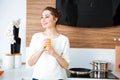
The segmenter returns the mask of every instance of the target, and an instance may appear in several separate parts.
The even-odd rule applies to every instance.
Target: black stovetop
[[[70,73],[68,69],[67,72],[68,79],[69,78],[93,78],[97,79],[95,78],[102,79],[119,79],[119,78],[115,76],[112,72],[93,72],[89,74],[83,75],[79,75]]]

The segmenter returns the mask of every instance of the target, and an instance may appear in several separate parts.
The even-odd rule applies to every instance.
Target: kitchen
[[[0,25],[4,27],[1,27],[0,36],[0,44],[5,46],[0,46],[0,53],[1,61],[2,59],[3,61],[2,56],[4,56],[4,54],[9,53],[10,48],[9,45],[10,45],[7,39],[6,40],[6,36],[3,36],[8,27],[11,26],[12,21],[17,18],[21,18],[20,31],[20,36],[22,40],[21,49],[22,59],[23,63],[26,59],[27,54],[26,43],[26,20],[27,22],[26,17],[26,6],[27,2],[23,0],[19,1],[15,0],[13,0],[13,2],[6,0],[2,0],[0,10],[2,10],[0,16],[2,21],[0,22],[2,22]],[[95,48],[71,48],[70,53],[71,51],[70,56],[71,62],[70,67],[79,67],[90,68],[91,70],[92,66],[91,64],[90,66],[90,62],[91,62],[96,59],[100,59],[105,60],[109,62],[111,62],[110,69],[114,71],[115,71],[115,49],[111,49]],[[20,75],[15,74],[17,73],[15,71],[14,75],[10,74],[14,77],[11,79],[14,80]],[[27,72],[24,77],[22,73],[22,77],[27,79],[29,76],[29,75]],[[4,74],[10,75],[7,73],[4,73],[3,75],[4,77]],[[24,68],[22,68],[22,69],[24,73]],[[12,70],[8,70],[8,72],[10,71]],[[12,77],[8,77],[9,79]],[[118,76],[120,75],[118,74],[117,74]],[[118,40],[119,36],[117,39]],[[1,75],[0,78],[2,77]],[[108,54],[109,52],[109,56]],[[79,63],[78,61],[79,59]],[[17,70],[19,70],[18,68]],[[5,15],[7,16],[4,16]],[[115,38],[116,40],[116,37]],[[17,76],[14,76],[15,75]]]

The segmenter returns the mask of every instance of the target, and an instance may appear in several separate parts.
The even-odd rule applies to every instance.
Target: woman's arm
[[[41,48],[40,50],[35,53],[29,58],[28,62],[29,66],[33,66],[35,63],[36,65],[36,63],[44,50]]]
[[[68,63],[63,57],[56,53],[54,49],[52,48],[48,49],[50,50],[46,50],[46,53],[48,53],[54,57],[55,57],[58,62],[62,68],[67,69],[69,65]]]
[[[28,60],[28,64],[31,66],[33,66],[35,63],[36,65],[36,63],[42,54],[45,50],[45,46],[49,44],[49,41],[48,43],[46,38],[45,40],[43,40],[42,44],[40,45],[42,45],[40,49],[31,56],[30,57]]]
[[[69,63],[63,58],[61,58],[63,57],[57,54],[54,54],[54,56],[58,62],[61,66],[62,68],[67,69],[69,65]]]
[[[49,50],[48,49],[48,53],[50,53],[50,55],[51,55],[56,58],[56,59],[62,68],[67,69],[69,65],[69,49],[70,47],[69,40],[67,40],[64,46],[63,50],[63,54],[61,55],[60,55],[55,51],[53,47]]]

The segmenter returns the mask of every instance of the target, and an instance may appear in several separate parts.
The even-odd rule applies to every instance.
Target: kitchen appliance
[[[98,72],[102,71],[107,72],[108,71],[108,67],[110,63],[102,60],[96,60],[92,61],[92,63],[89,63],[93,65],[93,71],[100,71]]]
[[[69,68],[69,72],[73,75],[81,76],[85,76],[90,74],[91,70],[86,68],[71,68],[70,70]]]
[[[80,71],[80,74],[75,74],[71,72],[71,69],[74,69],[74,68],[70,68],[69,70],[67,70],[67,76],[69,79],[81,79],[81,78],[86,80],[87,79],[88,80],[88,79],[93,79],[96,80],[96,79],[104,79],[104,80],[119,80],[119,78],[117,77],[111,71],[104,72],[104,71],[93,71],[91,70],[91,71],[88,71],[88,73],[86,73],[86,75],[84,74],[84,75],[81,75],[81,71]],[[78,72],[78,71],[75,71],[75,72]],[[79,70],[79,68],[77,68]],[[83,70],[82,72],[84,72]],[[81,69],[81,68],[80,68]]]

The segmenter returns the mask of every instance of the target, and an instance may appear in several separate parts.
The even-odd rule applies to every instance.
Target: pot
[[[82,68],[70,68],[69,71],[72,75],[77,75],[81,76],[88,75],[92,72],[91,71],[90,69]]]
[[[90,73],[90,77],[95,78],[107,78],[108,76],[108,72],[100,71],[92,71],[94,72]]]
[[[93,71],[106,71],[104,72],[108,71],[108,67],[109,63],[105,61],[99,60],[95,60],[91,63],[89,63],[93,65]]]

